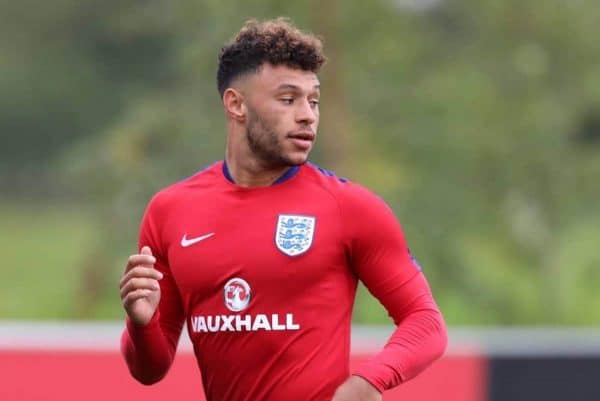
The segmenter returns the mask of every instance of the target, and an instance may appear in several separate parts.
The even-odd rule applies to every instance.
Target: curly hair
[[[235,79],[245,74],[257,72],[264,63],[269,63],[273,65],[284,65],[294,68],[317,73],[326,60],[321,39],[311,34],[301,32],[288,19],[280,17],[276,19],[262,22],[255,20],[248,20],[234,38],[221,49],[218,59],[217,84],[218,90],[222,98],[225,91]]]

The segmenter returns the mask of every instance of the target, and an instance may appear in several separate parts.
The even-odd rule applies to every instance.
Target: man
[[[319,39],[301,32],[284,19],[261,22],[249,21],[220,54],[217,81],[227,120],[227,146],[225,160],[163,190],[152,199],[143,218],[139,240],[140,253],[130,257],[120,284],[122,301],[128,316],[122,339],[122,351],[133,377],[148,385],[161,379],[170,368],[184,321],[187,325],[208,401],[360,401],[381,400],[381,392],[412,378],[440,356],[446,347],[446,328],[423,275],[409,252],[400,227],[388,206],[367,190],[306,162],[318,128],[320,84],[316,74],[325,60]],[[349,375],[349,343],[351,314],[358,278],[378,298],[398,326],[382,351]]]

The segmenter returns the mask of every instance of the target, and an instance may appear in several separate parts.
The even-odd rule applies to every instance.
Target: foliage
[[[14,167],[23,157],[30,164],[42,155],[59,162],[61,176],[97,216],[98,247],[90,250],[91,270],[101,269],[131,251],[143,206],[153,192],[223,157],[225,129],[214,78],[218,49],[249,16],[265,18],[288,14],[300,26],[323,34],[331,61],[322,74],[323,97],[320,142],[313,157],[317,162],[367,186],[383,196],[398,214],[412,249],[422,265],[448,321],[454,324],[592,324],[600,321],[599,269],[600,256],[594,245],[600,237],[600,185],[600,54],[597,50],[599,10],[591,1],[536,0],[493,2],[445,0],[424,8],[406,9],[403,1],[286,3],[254,0],[235,5],[216,1],[197,2],[63,1],[51,6],[5,5],[15,13],[30,10],[32,29],[11,43],[14,49],[25,50],[7,64],[14,79],[0,79],[0,132],[12,132],[15,125],[24,133],[12,136],[2,152],[2,162]],[[363,290],[357,304],[357,320],[384,322],[385,314]],[[91,305],[114,296],[114,287],[108,282]],[[23,92],[23,81],[32,82],[35,96]],[[11,30],[10,14],[0,12]],[[31,153],[15,158],[25,148]]]

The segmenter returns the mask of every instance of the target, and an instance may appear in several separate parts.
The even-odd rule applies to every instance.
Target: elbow
[[[443,330],[440,334],[440,342],[438,352],[436,359],[438,359],[442,357],[446,352],[448,347],[448,336],[447,331],[445,326],[444,325]]]
[[[426,328],[424,332],[424,339],[423,346],[428,351],[424,354],[428,364],[432,363],[442,357],[446,352],[448,345],[448,333],[446,325],[442,315],[439,309],[430,309],[422,313],[424,320],[422,320],[423,327]]]
[[[146,386],[152,385],[162,380],[166,376],[166,371],[159,373],[154,373],[138,371],[130,370],[130,372],[133,378],[140,383]]]
[[[437,333],[437,338],[436,345],[434,353],[434,360],[441,358],[445,353],[448,347],[448,334],[447,327],[443,318],[442,314],[438,310],[437,327],[436,329]]]
[[[135,377],[136,380],[143,385],[148,386],[152,385],[158,382],[163,378],[161,377]]]
[[[153,351],[142,347],[137,350],[130,338],[125,330],[121,344],[121,352],[123,356],[130,374],[135,380],[142,384],[147,386],[152,385],[162,380],[166,375],[170,368],[174,354],[173,352],[155,352],[161,348],[159,347]]]

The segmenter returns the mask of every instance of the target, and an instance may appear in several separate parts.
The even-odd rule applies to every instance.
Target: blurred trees
[[[392,205],[450,323],[461,324],[588,324],[600,322],[600,256],[596,244],[600,236],[600,139],[600,53],[597,46],[599,11],[591,1],[570,2],[555,0],[480,2],[474,0],[429,2],[385,1],[366,3],[357,1],[294,3],[255,0],[233,5],[215,1],[198,2],[61,0],[50,5],[26,2],[1,5],[0,20],[8,35],[2,35],[0,94],[0,127],[4,145],[0,151],[5,183],[18,171],[29,181],[40,166],[59,166],[57,179],[98,215],[98,249],[90,249],[81,290],[87,296],[80,315],[116,316],[119,312],[97,306],[117,301],[112,280],[120,271],[122,261],[135,247],[136,230],[145,204],[153,192],[224,156],[225,124],[214,80],[218,50],[249,17],[268,18],[287,14],[301,27],[323,34],[331,61],[323,72],[322,123],[315,161],[373,189]],[[387,321],[375,302],[362,292],[356,309],[359,321]],[[114,265],[114,276],[103,274]]]

